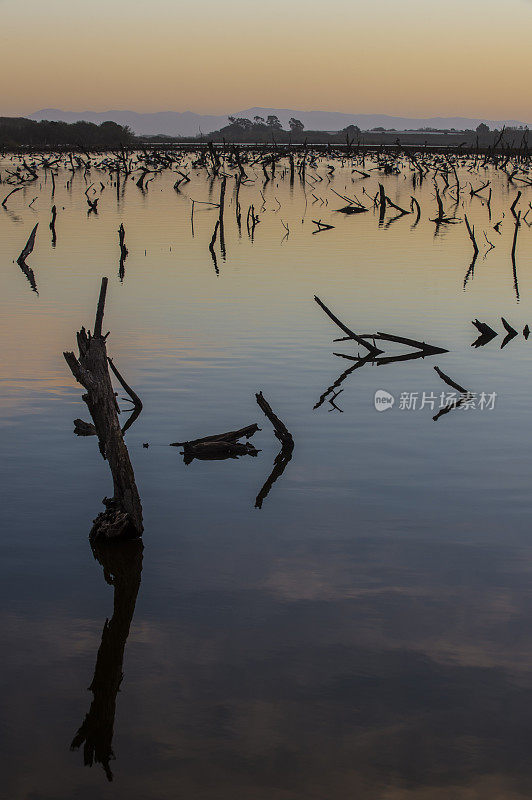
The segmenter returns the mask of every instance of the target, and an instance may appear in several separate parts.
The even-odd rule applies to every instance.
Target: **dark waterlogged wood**
[[[486,323],[482,322],[476,319],[471,322],[478,329],[480,336],[470,345],[476,348],[484,346],[490,342],[494,338],[498,335],[497,332]]]
[[[126,537],[139,536],[143,533],[142,508],[129,455],[118,419],[118,408],[109,373],[106,346],[107,335],[102,335],[102,327],[108,278],[103,277],[93,333],[82,328],[77,335],[79,354],[77,358],[72,351],[64,352],[65,359],[74,377],[86,390],[83,398],[87,405],[96,430],[102,455],[108,462],[113,478],[114,494],[111,499],[105,498],[106,511],[101,513],[95,521],[92,534],[110,537]]]
[[[240,429],[234,430],[220,434],[205,437],[192,440],[171,443],[170,446],[176,446],[195,445],[207,442],[223,441],[230,442],[234,442],[245,437],[248,439],[261,429],[255,422],[254,424],[246,426]]]
[[[255,423],[239,429],[192,440],[171,443],[170,446],[183,447],[184,462],[188,464],[195,458],[206,460],[221,460],[245,455],[256,456],[259,451],[248,441],[243,443],[238,440],[245,438],[248,439],[261,429]]]
[[[442,380],[449,386],[461,394],[457,400],[452,400],[435,415],[433,416],[433,420],[436,421],[441,417],[447,414],[453,410],[461,406],[472,397],[470,390],[463,387],[447,375],[436,366],[434,366],[434,369]]]
[[[25,265],[26,259],[33,251],[35,243],[36,234],[39,222],[37,223],[32,230],[26,244],[18,257],[17,262],[20,266]]]
[[[52,234],[52,246],[55,247],[56,245],[57,239],[55,225],[57,214],[57,209],[55,203],[51,209],[51,220],[49,224],[49,228]]]
[[[348,338],[353,340],[366,349],[374,356],[384,352],[368,342],[364,341],[364,339],[356,334],[335,316],[325,304],[321,301],[319,297],[314,296],[314,300],[337,326],[345,333],[346,333]]]
[[[78,436],[82,437],[87,436],[93,436],[97,435],[96,429],[93,423],[89,423],[77,417],[74,421],[74,433]]]
[[[260,392],[255,395],[258,404],[265,415],[273,425],[275,436],[280,440],[283,445],[294,446],[293,438],[283,422],[280,419],[273,411],[271,407],[261,392]]]
[[[13,189],[6,195],[1,203],[2,207],[6,208],[6,204],[8,199],[15,193],[19,191],[24,187],[22,186],[18,186]]]
[[[37,286],[33,269],[27,265],[26,258],[33,252],[38,224],[37,222],[32,230],[26,244],[17,259],[17,263],[20,268],[28,280],[33,291],[38,294],[37,290]]]
[[[265,415],[273,425],[275,435],[281,443],[281,449],[274,460],[273,469],[260,490],[255,501],[255,508],[261,508],[273,485],[281,476],[284,472],[285,468],[292,458],[294,447],[294,441],[292,436],[285,425],[273,411],[270,405],[261,392],[256,394],[257,403]]]

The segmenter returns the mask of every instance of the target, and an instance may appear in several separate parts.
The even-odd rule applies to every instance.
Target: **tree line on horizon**
[[[193,143],[210,142],[250,143],[354,145],[360,142],[371,145],[382,144],[390,145],[397,144],[456,146],[460,145],[488,147],[500,137],[500,131],[491,129],[483,122],[474,130],[441,130],[433,128],[422,128],[411,131],[400,131],[378,127],[366,131],[353,124],[338,131],[306,130],[303,122],[293,117],[289,119],[287,131],[277,116],[270,115],[265,118],[257,115],[252,119],[230,116],[227,125],[206,135],[200,133],[195,137],[172,136],[162,134],[154,136],[136,136],[129,127],[108,120],[100,124],[84,121],[73,122],[37,121],[21,117],[0,117],[0,148],[7,149],[20,147],[39,148],[61,148],[110,149],[140,146],[144,143]],[[512,147],[528,146],[530,139],[528,128],[506,128],[504,132],[505,144]]]
[[[71,123],[51,121],[37,121],[21,117],[0,117],[0,147],[7,149],[14,147],[78,147],[92,149],[113,148],[123,146],[133,145],[137,139],[129,127],[120,125],[111,121],[104,122],[99,125],[91,122],[81,121]]]

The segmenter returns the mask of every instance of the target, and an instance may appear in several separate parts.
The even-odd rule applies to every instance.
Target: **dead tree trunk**
[[[261,509],[264,501],[268,495],[273,485],[283,473],[287,465],[292,458],[294,447],[294,441],[292,436],[284,424],[274,412],[271,407],[260,391],[256,396],[257,403],[265,415],[273,425],[275,435],[281,443],[281,449],[274,460],[273,469],[260,490],[256,498],[255,507]]]
[[[92,536],[104,535],[108,537],[126,537],[139,536],[143,533],[142,508],[128,451],[124,441],[117,414],[118,408],[109,373],[106,346],[107,335],[101,335],[107,285],[107,278],[103,277],[93,334],[83,328],[77,334],[79,353],[78,359],[73,352],[64,352],[65,359],[74,377],[87,391],[83,396],[95,426],[102,455],[109,463],[114,483],[114,495],[112,499],[105,498],[106,511],[100,514],[95,521]]]

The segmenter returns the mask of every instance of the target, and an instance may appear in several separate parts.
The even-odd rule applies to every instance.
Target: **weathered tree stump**
[[[106,346],[107,335],[101,335],[107,285],[107,278],[103,277],[93,335],[83,327],[77,334],[79,353],[78,359],[73,352],[63,352],[74,377],[87,391],[83,396],[88,408],[96,430],[102,455],[108,462],[113,477],[114,493],[113,498],[104,500],[107,509],[99,515],[94,523],[93,536],[103,535],[109,538],[122,537],[128,538],[143,535],[142,508],[129,455],[118,419],[118,408],[109,373]]]

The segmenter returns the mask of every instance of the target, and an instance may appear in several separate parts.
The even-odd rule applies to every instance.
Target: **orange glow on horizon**
[[[23,8],[12,0],[0,0],[4,38],[1,57],[10,79],[2,93],[2,114],[22,115],[47,107],[77,110],[131,109],[140,111],[185,110],[215,114],[232,113],[253,106],[367,113],[384,113],[414,117],[458,115],[496,119],[532,120],[529,96],[523,84],[529,69],[529,43],[532,30],[532,3],[527,0],[507,0],[503,8],[491,0],[448,1],[444,7],[433,0],[384,0],[376,7],[358,0],[332,0],[327,4],[272,1],[267,8],[254,0],[230,0],[223,4],[209,0],[178,7],[166,0],[154,0],[148,12],[145,6],[97,0],[89,8],[59,0],[51,0],[45,7],[36,0],[27,0]],[[511,25],[511,36],[504,32],[505,24]]]

